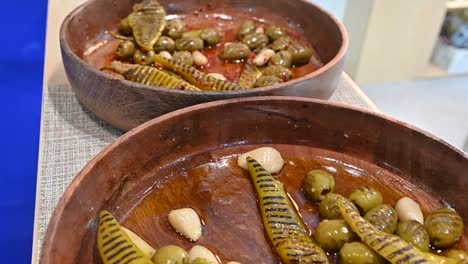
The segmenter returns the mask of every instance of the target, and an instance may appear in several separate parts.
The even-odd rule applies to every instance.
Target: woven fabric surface
[[[36,226],[35,235],[39,253],[46,229],[52,213],[61,196],[72,179],[93,157],[122,134],[122,133],[96,118],[93,114],[84,109],[78,102],[68,84],[47,87],[43,97],[40,151],[38,182]],[[367,109],[372,110],[366,101],[352,88],[347,79],[343,77],[340,82],[338,88],[330,100]]]

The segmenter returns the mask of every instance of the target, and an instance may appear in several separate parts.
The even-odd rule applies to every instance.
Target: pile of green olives
[[[238,35],[239,42],[235,42],[234,44],[242,43],[246,46],[237,45],[243,49],[235,50],[226,45],[225,49],[231,49],[227,52],[223,52],[220,54],[220,58],[227,61],[239,61],[249,59],[250,52],[246,52],[247,48],[252,52],[258,53],[265,48],[269,48],[278,53],[270,59],[270,65],[279,65],[288,68],[294,65],[302,65],[308,63],[310,59],[314,54],[314,50],[311,48],[299,43],[291,38],[287,36],[286,32],[280,27],[272,25],[267,27],[266,31],[252,20],[245,20],[242,24],[239,30]]]
[[[115,55],[116,59],[145,66],[155,66],[155,54],[188,66],[196,66],[202,68],[209,65],[209,60],[203,52],[207,49],[218,46],[223,45],[217,55],[221,61],[228,63],[247,63],[255,67],[256,72],[250,77],[246,71],[245,79],[252,80],[243,88],[255,88],[276,85],[289,81],[294,77],[291,68],[307,64],[316,53],[310,45],[305,44],[290,36],[284,28],[274,25],[265,25],[250,19],[243,21],[237,33],[237,41],[221,43],[225,37],[222,31],[215,28],[192,29],[180,18],[169,19],[166,23],[162,35],[158,38],[151,51],[145,51],[138,46],[133,38],[133,30],[127,17],[120,21],[119,28],[120,37],[123,41],[118,45]],[[266,50],[267,56],[262,56],[261,52]],[[242,70],[241,75],[245,73]]]
[[[152,57],[156,54],[160,54],[163,52],[174,58],[177,62],[184,63],[190,66],[194,66],[194,59],[191,52],[198,51],[202,51],[206,48],[209,48],[218,45],[222,40],[222,33],[218,30],[214,28],[209,28],[198,30],[187,31],[185,22],[178,18],[167,21],[163,34],[156,42],[152,51],[147,52],[141,50],[132,38],[132,29],[129,24],[128,18],[123,18],[119,25],[119,33],[129,39],[121,41],[118,46],[115,54],[117,59],[127,61],[131,61],[136,64],[147,66],[152,65],[155,61]]]
[[[220,59],[227,62],[233,62],[235,63],[249,61],[253,53],[255,54],[254,58],[261,56],[262,51],[268,49],[274,55],[259,60],[260,64],[255,64],[255,59],[252,60],[255,66],[259,67],[262,73],[255,81],[254,87],[260,87],[273,85],[288,81],[293,77],[291,67],[307,64],[315,53],[313,49],[294,40],[280,27],[272,25],[268,26],[265,31],[262,25],[257,25],[255,21],[251,20],[245,20],[240,27],[238,34],[238,41],[233,43],[227,43],[219,55]]]
[[[362,186],[353,190],[348,197],[353,203],[356,212],[360,213],[365,220],[374,225],[376,229],[390,234],[394,234],[423,252],[428,252],[432,249],[448,249],[456,244],[464,233],[464,226],[461,216],[454,210],[447,208],[437,210],[427,215],[425,221],[409,219],[400,220],[397,211],[390,205],[385,203],[384,198],[378,190],[369,186]],[[387,263],[385,259],[380,256],[370,247],[361,241],[343,219],[338,204],[339,196],[335,191],[335,180],[333,175],[323,170],[312,170],[306,176],[303,183],[303,188],[305,195],[311,202],[319,203],[319,210],[322,220],[315,229],[314,238],[318,245],[330,253],[338,252],[341,262],[349,264],[359,263]],[[447,258],[468,262],[468,252],[452,249],[445,254]]]

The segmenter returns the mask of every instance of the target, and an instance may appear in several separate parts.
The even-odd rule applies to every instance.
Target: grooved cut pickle
[[[247,63],[244,67],[238,81],[239,86],[245,89],[253,88],[256,81],[262,76],[262,72],[255,66],[251,64]]]
[[[341,213],[346,222],[350,225],[351,228],[362,240],[366,244],[379,254],[385,258],[393,264],[400,264],[404,263],[411,264],[421,264],[425,263],[430,264],[454,264],[458,263],[454,260],[429,253],[422,252],[422,251],[408,243],[396,235],[389,234],[379,230],[373,225],[362,217],[354,207],[351,201],[340,195],[339,194],[338,205]]]
[[[114,216],[109,211],[104,210],[101,211],[99,216],[98,239],[98,249],[104,264],[152,264],[151,260],[143,254],[141,250],[134,244],[122,228]]]
[[[118,61],[114,61],[109,68],[121,74],[128,80],[147,85],[154,86],[163,87],[171,89],[185,90],[192,91],[201,91],[198,88],[185,81],[182,79],[153,67],[122,63]]]
[[[246,158],[250,174],[256,190],[261,211],[264,227],[273,246],[284,264],[307,263],[329,263],[327,255],[318,245],[313,242],[308,229],[303,222],[285,191],[282,183],[276,180],[253,158],[249,157]]]
[[[164,8],[158,1],[154,0],[145,0],[140,4],[135,5],[133,12],[128,16],[128,20],[131,27],[133,31],[134,38],[138,45],[147,51],[152,51],[154,46],[161,35],[164,28],[166,24],[166,12]]]
[[[178,62],[172,59],[167,59],[162,57],[156,54],[154,57],[156,61],[166,68],[180,75],[187,81],[193,85],[197,86],[201,90],[213,91],[217,91],[238,90],[242,88],[238,85],[229,81],[219,79],[212,76],[206,74],[192,67]]]

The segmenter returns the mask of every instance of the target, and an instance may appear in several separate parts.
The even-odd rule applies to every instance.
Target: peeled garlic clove
[[[208,64],[208,59],[204,54],[199,51],[193,51],[192,54],[193,60],[194,58],[194,63],[198,66],[203,66],[207,64]]]
[[[200,219],[198,215],[194,209],[190,208],[184,208],[171,211],[168,216],[168,219],[173,228],[179,233],[186,237],[192,241],[197,241],[201,237],[202,231],[202,227]]]
[[[194,260],[198,258],[205,259],[210,261],[214,264],[220,264],[220,262],[216,256],[208,249],[205,247],[199,245],[195,245],[197,246],[192,247],[190,251],[189,252],[189,256],[191,260]]]
[[[137,235],[132,231],[122,226],[122,228],[135,245],[140,249],[142,253],[150,259],[152,258],[156,251],[156,250],[145,241]]]
[[[276,52],[271,49],[264,49],[254,58],[253,63],[256,66],[262,66],[266,64],[275,54],[275,53]]]
[[[162,51],[159,53],[159,57],[160,56],[169,60],[172,59],[172,55],[167,51]]]
[[[246,160],[247,157],[249,156],[259,162],[262,167],[270,173],[276,173],[280,171],[284,165],[284,161],[279,151],[271,147],[261,147],[245,153],[239,156],[238,161],[238,166],[244,169],[248,170],[248,166]]]
[[[211,73],[207,74],[215,78],[222,80],[227,80],[225,76],[223,74],[217,73]]]
[[[418,203],[408,197],[407,197],[400,198],[395,207],[395,209],[397,212],[398,217],[400,221],[413,220],[420,222],[422,224],[424,224],[424,217],[420,207]]]

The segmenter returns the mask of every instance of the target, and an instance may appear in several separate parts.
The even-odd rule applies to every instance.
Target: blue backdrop
[[[2,1],[2,13],[0,20],[3,27],[1,32],[0,59],[0,86],[1,92],[0,111],[2,128],[0,138],[1,149],[0,154],[0,210],[1,214],[0,223],[2,230],[0,237],[0,258],[2,263],[30,263],[31,259],[37,165],[41,104],[44,46],[46,22],[47,0],[25,0],[23,1]]]

